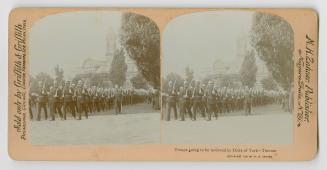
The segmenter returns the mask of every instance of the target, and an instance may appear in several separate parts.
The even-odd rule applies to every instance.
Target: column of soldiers
[[[126,89],[117,85],[113,88],[105,88],[93,86],[91,88],[88,84],[78,81],[76,85],[72,81],[60,82],[55,80],[50,88],[46,88],[46,81],[42,81],[38,82],[38,90],[34,93],[30,92],[29,99],[29,105],[30,119],[34,119],[33,110],[33,106],[37,112],[36,120],[40,121],[42,112],[44,113],[44,118],[48,120],[48,112],[50,117],[50,121],[54,121],[56,117],[66,121],[68,115],[78,120],[81,120],[83,114],[86,119],[91,115],[100,112],[106,112],[113,110],[115,115],[122,113],[123,106],[128,105],[133,105],[139,103],[151,101],[151,103],[154,109],[158,109],[155,105],[159,105],[156,100],[159,98],[159,92],[152,89],[147,91],[143,90],[130,88]]]
[[[246,87],[236,88],[238,89],[224,87],[220,88],[212,81],[210,81],[206,84],[196,80],[192,88],[192,84],[186,81],[178,88],[176,86],[171,80],[168,84],[168,90],[162,94],[162,107],[165,108],[165,117],[167,121],[170,121],[172,112],[175,120],[180,119],[178,120],[184,121],[187,115],[191,120],[196,120],[198,115],[210,121],[213,115],[216,119],[220,116],[227,115],[232,112],[240,111],[247,115],[251,115],[253,112],[251,108],[275,103],[276,104],[285,105],[286,100],[288,97],[287,93],[279,91],[271,91],[259,90]],[[163,115],[161,119],[165,119]]]

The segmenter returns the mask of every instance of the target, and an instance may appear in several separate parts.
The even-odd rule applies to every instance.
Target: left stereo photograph
[[[39,19],[31,24],[25,20],[15,25],[15,36],[17,55],[15,66],[17,77],[17,107],[28,108],[25,119],[29,119],[27,132],[31,145],[68,145],[91,144],[154,144],[160,142],[160,107],[159,103],[160,79],[160,36],[158,26],[149,18],[138,14],[125,12],[77,11],[49,15]],[[22,88],[28,88],[28,97],[23,97],[18,92],[22,92]],[[24,127],[17,124],[17,130],[23,131]],[[21,59],[28,53],[28,62]],[[29,62],[28,66],[24,70],[22,63]],[[25,33],[28,28],[29,34]],[[22,85],[25,80],[26,85]]]

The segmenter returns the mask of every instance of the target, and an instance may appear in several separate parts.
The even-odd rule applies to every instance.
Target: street
[[[162,143],[173,144],[288,144],[293,142],[293,116],[289,113],[283,112],[278,105],[270,105],[263,107],[255,108],[252,116],[244,116],[244,113],[238,112],[231,113],[230,116],[225,116],[219,117],[216,121],[214,117],[211,121],[207,121],[199,116],[198,117],[197,121],[192,121],[188,118],[184,121],[173,120],[171,121],[163,121],[162,126]]]
[[[138,105],[128,106],[123,108],[123,113],[119,115],[114,115],[112,110],[110,113],[97,113],[94,115],[90,115],[88,119],[82,116],[82,120],[75,120],[70,117],[65,121],[58,119],[55,121],[41,120],[43,121],[30,121],[30,140],[33,145],[61,145],[94,144],[145,144],[160,143],[160,115],[159,111],[154,111],[151,109],[151,105],[145,104],[136,104]],[[140,113],[142,109],[144,113]]]
[[[138,104],[133,106],[128,106],[123,109],[123,113],[119,115],[114,115],[113,112],[107,113],[104,112],[89,116],[89,119],[75,120],[71,117],[65,121],[58,119],[54,121],[41,120],[40,122],[36,121],[30,121],[30,135],[31,143],[35,145],[65,145],[69,144],[73,145],[84,144],[151,144],[155,143],[178,144],[288,144],[293,142],[293,118],[291,114],[282,111],[278,105],[271,105],[264,107],[255,108],[252,116],[244,116],[242,112],[234,112],[227,116],[222,116],[217,119],[213,118],[212,121],[207,121],[198,115],[197,121],[192,121],[188,118],[184,121],[173,120],[160,122],[160,114],[152,110],[150,105],[144,104]],[[160,134],[162,139],[160,142]],[[148,113],[141,113],[142,111]]]

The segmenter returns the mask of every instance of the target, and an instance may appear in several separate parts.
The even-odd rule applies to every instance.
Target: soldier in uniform
[[[115,89],[111,88],[109,90],[109,109],[112,109],[114,105],[114,90]]]
[[[191,119],[192,119],[192,108],[191,110],[192,106],[191,99],[192,98],[193,90],[191,86],[186,82],[188,81],[184,81],[184,86],[185,92],[184,96],[185,104],[185,114],[186,112]]]
[[[217,92],[213,86],[213,82],[209,81],[208,83],[208,87],[206,91],[207,103],[207,109],[208,107],[207,116],[207,120],[210,121],[211,119],[211,114],[214,114],[217,120],[218,115],[217,117],[216,108],[216,100]]]
[[[134,104],[134,100],[133,100],[135,93],[134,95],[134,90],[133,86],[130,90],[130,104],[133,105]]]
[[[245,92],[244,104],[245,106],[245,115],[249,115],[251,114],[252,104],[252,94],[251,89],[248,89],[248,87],[246,87]]]
[[[48,99],[50,115],[51,119],[49,120],[51,121],[55,120],[55,95],[57,88],[56,90],[55,86],[51,86],[48,93]],[[56,84],[56,81],[53,83]]]
[[[201,108],[202,98],[204,94],[204,92],[200,86],[200,82],[198,81],[197,80],[195,87],[193,91],[192,99],[193,103],[193,113],[192,120],[196,120],[196,114],[200,112],[201,112]]]
[[[230,105],[230,112],[234,112],[236,109],[236,98],[234,89],[231,89],[230,96],[229,107]]]
[[[227,92],[226,91],[226,87],[223,87],[221,90],[220,97],[221,95],[220,99],[221,103],[221,111],[220,115],[222,115],[226,112],[227,108],[226,110],[226,104],[225,104]]]
[[[203,92],[203,95],[201,103],[201,110],[200,108],[202,116],[203,117],[207,116],[205,115],[208,111],[207,104],[207,96],[205,94],[206,88],[207,88],[205,84],[206,83],[203,83],[201,88]]]
[[[160,110],[160,103],[159,98],[160,100],[160,94],[158,89],[154,89],[154,109],[156,110]]]
[[[77,89],[75,84],[73,82],[71,85],[71,90],[72,88],[73,92],[72,102],[75,113],[75,117],[77,112],[78,114],[77,101]]]
[[[115,114],[117,115],[121,113],[122,107],[122,91],[118,86],[116,83],[115,88],[114,100],[115,106]]]
[[[100,86],[98,89],[98,103],[99,111],[102,112],[103,112],[103,108],[104,110],[103,105],[103,90]]]
[[[166,93],[163,91],[161,91],[162,95],[161,93],[161,107],[163,108],[167,108],[167,101],[168,97],[167,93]],[[164,120],[164,115],[162,111],[161,116],[161,120]]]
[[[63,99],[64,97],[63,102],[64,100],[63,108],[64,112],[63,119],[66,120],[66,116],[68,111],[71,113],[74,118],[76,118],[75,109],[73,101],[74,90],[71,84],[70,85],[70,81],[66,81],[66,82],[63,92]]]
[[[179,117],[181,121],[184,121],[185,119],[185,102],[186,102],[184,98],[184,96],[186,93],[186,91],[182,85],[179,89],[178,95],[179,111]]]
[[[111,110],[112,108],[112,89],[110,88],[108,88],[107,97],[108,106],[108,110]]]
[[[99,106],[99,102],[98,104],[99,98],[98,91],[99,91],[97,87],[95,86],[93,86],[92,91],[93,94],[92,95],[93,108],[94,112],[98,112],[100,111]]]
[[[103,110],[103,92],[101,87],[99,87],[98,90],[98,108],[99,112],[102,112]]]
[[[243,101],[243,93],[241,89],[240,89],[237,96],[237,109],[240,110],[244,107],[242,105]]]
[[[62,88],[60,86],[62,85],[58,85],[56,81],[54,81],[54,87],[53,85],[55,93],[53,95],[53,109],[54,111],[50,114],[52,114],[51,116],[51,120],[54,120],[55,119],[55,115],[54,114],[58,113],[61,118],[64,116],[62,116],[61,107],[61,102],[62,92]]]
[[[39,85],[38,90],[38,111],[37,120],[40,121],[41,119],[41,109],[45,110],[44,111],[46,121],[47,119],[47,110],[46,106],[47,100],[47,92],[45,86],[45,81],[42,85],[42,81],[40,81],[38,85]]]
[[[62,82],[60,82],[58,88],[58,102],[57,111],[59,114],[61,118],[63,118],[62,115],[63,101],[63,86]]]
[[[104,112],[106,108],[106,93],[104,88],[101,88],[101,106],[102,112]]]
[[[87,96],[87,108],[89,114],[90,112],[90,115],[93,111],[93,107],[92,96],[91,88],[88,84],[86,88],[87,93],[86,98]]]
[[[217,92],[216,97],[216,106],[217,118],[220,113],[220,116],[223,112],[223,97],[222,90],[220,89],[217,88],[219,87],[215,86],[214,88],[216,91]]]
[[[85,87],[83,85],[82,81],[79,81],[77,87],[77,100],[78,116],[78,120],[81,120],[82,117],[81,116],[83,111],[85,113],[85,117],[88,118],[88,114],[85,103],[86,93],[87,93]]]
[[[168,110],[167,121],[170,121],[170,117],[171,109],[173,109],[174,113],[174,119],[177,120],[177,92],[175,88],[175,86],[171,80],[168,85],[169,85],[168,90],[168,99],[167,97]]]
[[[230,102],[229,89],[226,89],[224,95],[223,99],[223,103],[224,113],[222,114],[228,114],[230,111],[230,104],[229,106]]]

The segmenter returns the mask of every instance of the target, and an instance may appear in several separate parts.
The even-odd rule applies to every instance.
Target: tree
[[[251,29],[251,45],[255,50],[259,56],[266,64],[267,68],[270,72],[275,81],[285,90],[289,90],[293,81],[293,62],[294,40],[294,34],[291,25],[287,21],[282,18],[278,16],[268,14],[260,13],[255,13],[254,15],[252,28]]]
[[[188,66],[185,68],[185,72],[186,80],[189,84],[193,79],[194,77],[194,73],[192,69]]]
[[[120,42],[123,47],[126,51],[130,58],[134,60],[139,71],[144,78],[146,80],[153,86],[156,88],[160,88],[160,33],[158,28],[156,24],[149,18],[141,15],[130,13],[124,13],[122,19],[122,25],[121,29]]]
[[[266,77],[261,80],[261,82],[263,89],[270,90],[277,90],[278,88],[278,86],[274,80],[271,75],[270,75]]]
[[[253,51],[248,51],[244,57],[243,60],[243,62],[240,69],[240,76],[241,82],[243,86],[247,86],[252,88],[255,85],[256,81],[256,75],[257,71],[256,60],[255,55]]]
[[[122,49],[117,49],[114,54],[110,69],[109,76],[109,78],[114,85],[118,84],[116,85],[122,86],[126,80],[127,65],[125,61],[125,57],[124,53]]]
[[[63,69],[61,69],[58,65],[54,68],[55,75],[55,79],[59,84],[63,79],[64,81],[64,73]]]

